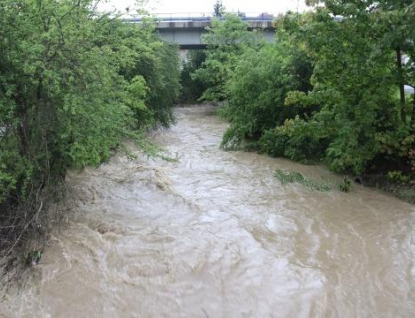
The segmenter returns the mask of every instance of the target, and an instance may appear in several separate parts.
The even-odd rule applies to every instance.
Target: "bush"
[[[285,157],[295,161],[306,163],[310,160],[315,159],[320,159],[323,152],[324,146],[320,140],[315,135],[315,130],[314,123],[301,120],[298,116],[293,119],[287,119],[282,127],[280,126],[271,130],[267,130],[261,138],[259,142],[260,148],[261,151],[275,157]]]
[[[389,181],[399,183],[405,184],[409,182],[410,180],[410,176],[408,175],[404,175],[402,171],[389,171],[386,176]]]
[[[345,176],[344,175],[342,182],[341,181],[338,185],[338,187],[341,192],[346,192],[344,193],[350,192],[352,185],[352,181],[348,178]]]
[[[270,129],[266,130],[262,136],[259,141],[259,147],[261,152],[265,153],[274,157],[285,157],[285,149],[287,145],[289,138],[288,134],[280,127],[276,127],[278,128]]]

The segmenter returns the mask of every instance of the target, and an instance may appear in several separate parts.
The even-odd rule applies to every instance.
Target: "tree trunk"
[[[411,122],[412,132],[415,136],[415,92],[414,90],[413,99],[413,104],[412,113]],[[415,89],[415,86],[414,87]]]
[[[401,48],[398,46],[396,49],[397,66],[398,74],[398,82],[400,94],[400,117],[403,123],[407,122],[406,121],[405,104],[405,98],[404,83],[403,78],[402,61],[402,57]]]

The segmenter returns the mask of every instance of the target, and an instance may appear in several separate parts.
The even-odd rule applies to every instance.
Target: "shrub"
[[[389,181],[398,183],[402,183],[404,184],[409,182],[410,180],[410,176],[408,175],[404,175],[402,171],[389,171],[386,176]]]
[[[287,119],[283,125],[271,130],[267,130],[261,138],[259,142],[260,150],[272,156],[289,158],[289,159],[305,163],[313,159],[319,159],[322,155],[322,151],[324,147],[319,139],[316,137],[314,123],[301,120],[298,116],[293,119]]]

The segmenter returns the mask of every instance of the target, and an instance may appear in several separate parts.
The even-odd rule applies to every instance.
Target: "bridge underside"
[[[205,49],[207,45],[202,42],[202,35],[208,32],[204,29],[196,28],[193,29],[189,28],[173,28],[169,29],[165,28],[166,29],[157,29],[162,39],[167,42],[172,43],[178,44],[181,49]],[[262,33],[265,38],[270,42],[274,42],[275,33],[274,30],[264,30]]]
[[[178,44],[181,49],[202,49],[206,48],[206,44],[202,43],[202,35],[207,32],[203,29],[159,29],[158,31],[162,39],[167,42]]]
[[[203,50],[207,48],[207,45],[205,44],[199,44],[201,45],[193,44],[183,44],[178,46],[180,47],[178,48],[185,50]]]

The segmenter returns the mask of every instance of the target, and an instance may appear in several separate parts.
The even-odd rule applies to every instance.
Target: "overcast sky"
[[[239,11],[247,13],[261,13],[265,12],[272,13],[278,13],[285,12],[288,10],[297,11],[297,7],[301,13],[306,8],[304,0],[221,0],[227,11]],[[181,13],[198,12],[211,13],[213,10],[213,6],[216,0],[148,0],[144,8],[153,13]],[[100,6],[100,10],[110,10],[115,8],[119,10],[124,11],[126,7],[132,7],[135,2],[134,0],[109,0],[107,3]]]

